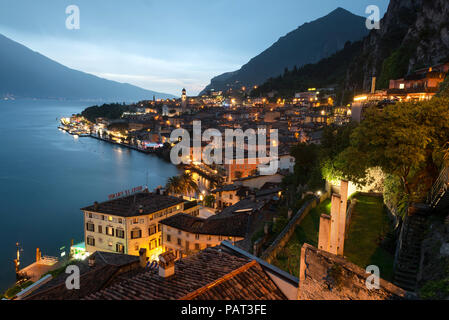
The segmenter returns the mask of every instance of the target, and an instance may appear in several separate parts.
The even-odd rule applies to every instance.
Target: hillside
[[[285,68],[292,69],[296,66],[300,67],[304,65],[314,63],[330,56],[339,50],[342,49],[347,41],[356,41],[361,39],[367,35],[368,31],[365,26],[365,18],[357,16],[342,8],[338,8],[326,16],[309,23],[306,23],[295,30],[282,37],[268,49],[252,59],[239,70],[221,75],[212,79],[210,85],[205,88],[204,92],[212,89],[219,90],[224,90],[228,88],[239,88],[243,86],[250,87],[261,84],[271,77],[275,77],[283,74]]]
[[[172,98],[172,95],[150,91],[128,84],[107,80],[85,73],[68,68],[10,39],[0,35],[0,80],[0,97],[11,96],[18,98],[58,99],[81,100],[126,101],[137,101],[145,99],[152,99],[154,94],[157,98]]]

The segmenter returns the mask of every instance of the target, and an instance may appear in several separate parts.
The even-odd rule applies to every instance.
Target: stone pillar
[[[341,204],[339,216],[338,245],[338,255],[344,256],[344,245],[345,239],[347,210],[348,189],[348,185],[349,185],[348,181],[342,180],[341,183],[340,192],[341,200]]]
[[[341,199],[340,195],[338,195],[334,194],[333,196],[332,194],[331,207],[331,232],[329,250],[330,253],[337,255],[338,251],[339,226],[339,219],[341,203]]]
[[[322,214],[320,218],[319,233],[318,245],[318,249],[323,250],[329,252],[330,237],[331,231],[331,219],[330,215]]]

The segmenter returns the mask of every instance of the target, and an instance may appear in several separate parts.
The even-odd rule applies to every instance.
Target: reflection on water
[[[23,248],[23,265],[27,265],[34,260],[36,247],[40,247],[44,255],[57,255],[60,247],[70,245],[70,240],[81,241],[83,237],[83,220],[80,208],[91,204],[95,201],[106,201],[109,194],[129,189],[147,183],[152,188],[165,184],[167,178],[178,173],[176,167],[154,156],[144,154],[94,139],[81,137],[77,139],[62,131],[57,130],[57,118],[79,112],[90,105],[72,102],[38,101],[0,101],[0,198],[1,202],[0,213],[3,228],[0,234],[0,289],[4,289],[14,281],[14,268],[15,242],[20,242]]]

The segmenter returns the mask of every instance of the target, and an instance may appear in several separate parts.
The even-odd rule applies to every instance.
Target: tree
[[[443,149],[449,138],[449,98],[435,98],[429,101],[399,103],[387,106],[382,109],[371,107],[366,110],[365,119],[354,131],[351,137],[351,145],[337,157],[336,166],[341,173],[352,180],[363,180],[367,169],[374,167],[380,167],[384,173],[400,177],[404,192],[410,197],[411,201],[419,201],[425,196],[438,174],[443,155]]]
[[[193,192],[191,193],[199,192],[199,188],[193,177],[191,173],[184,172],[181,176],[181,183],[182,191],[186,193],[187,194]]]
[[[176,176],[169,178],[166,185],[166,191],[170,194],[178,195],[182,194],[183,189],[181,177],[177,176]]]

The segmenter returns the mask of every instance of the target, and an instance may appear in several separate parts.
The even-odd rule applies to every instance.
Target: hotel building
[[[102,203],[94,203],[94,205],[87,207],[81,209],[84,215],[84,222],[86,251],[90,253],[97,251],[122,253],[132,255],[139,255],[139,250],[143,248],[147,249],[148,257],[152,260],[156,260],[158,255],[163,252],[162,246],[161,229],[160,221],[176,214],[186,212],[193,215],[199,215],[199,207],[196,203],[194,206],[179,198],[152,193],[144,192],[116,199]]]

